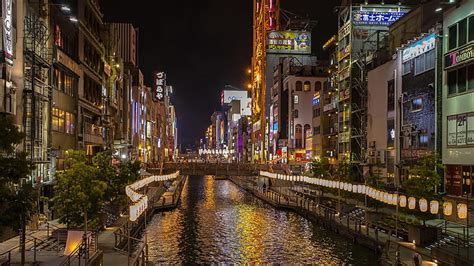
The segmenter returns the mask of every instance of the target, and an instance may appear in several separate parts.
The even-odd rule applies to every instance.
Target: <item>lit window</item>
[[[294,104],[298,104],[299,102],[299,96],[298,95],[294,95]]]
[[[306,92],[311,91],[311,83],[309,81],[305,81],[304,83],[303,90]]]
[[[429,146],[429,136],[424,134],[419,136],[419,147],[428,148]]]
[[[423,99],[422,97],[418,97],[414,99],[411,102],[411,111],[414,112],[421,111],[423,108]]]

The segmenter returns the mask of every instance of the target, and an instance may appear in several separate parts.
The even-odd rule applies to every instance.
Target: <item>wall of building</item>
[[[392,60],[368,72],[368,112],[367,145],[368,149],[376,153],[378,151],[392,153],[395,151],[388,151],[388,140],[390,137],[388,127],[388,119],[389,115],[388,110],[388,82],[394,79],[394,75],[393,72],[396,66],[396,61]],[[382,172],[383,177],[387,175],[387,171],[386,167],[383,167]],[[376,164],[376,161],[371,164]]]

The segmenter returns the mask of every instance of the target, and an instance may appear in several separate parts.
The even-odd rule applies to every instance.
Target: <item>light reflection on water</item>
[[[312,223],[294,213],[277,210],[255,198],[229,181],[215,180],[209,176],[193,176],[188,178],[182,193],[180,206],[171,212],[159,213],[154,216],[147,229],[149,248],[149,254],[156,263],[191,263],[206,264],[219,262],[224,263],[279,263],[336,264],[376,265],[375,256],[371,251],[355,245],[336,235],[312,224]]]

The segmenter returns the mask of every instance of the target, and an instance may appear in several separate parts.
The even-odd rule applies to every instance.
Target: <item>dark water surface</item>
[[[147,237],[149,245],[149,254],[155,263],[196,263],[200,264],[219,263],[294,263],[335,265],[336,264],[375,265],[377,259],[374,253],[318,226],[314,226],[311,222],[294,213],[278,210],[267,204],[255,198],[229,181],[223,180],[215,180],[210,176],[190,176],[183,189],[180,206],[171,212],[159,213],[154,216],[147,229]]]

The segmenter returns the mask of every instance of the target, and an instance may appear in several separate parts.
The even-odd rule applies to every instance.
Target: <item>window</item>
[[[423,72],[424,72],[425,67],[425,63],[424,56],[422,55],[415,58],[415,75],[419,74]]]
[[[316,126],[318,127],[314,127],[313,130],[313,135],[317,135],[320,134],[320,126]]]
[[[457,83],[456,85],[457,79],[457,71],[451,71],[447,73],[448,77],[448,95],[451,95],[457,93]]]
[[[299,96],[298,95],[294,95],[294,104],[298,104],[299,102]]]
[[[309,81],[305,81],[304,83],[303,90],[306,92],[311,91],[311,83]]]
[[[303,85],[301,81],[297,81],[295,86],[295,90],[298,91],[302,91]]]
[[[421,97],[417,97],[411,101],[411,112],[417,112],[422,110],[423,108],[423,98]]]
[[[466,44],[467,40],[467,18],[462,20],[458,23],[458,45],[456,46],[461,46],[465,44]]]
[[[422,148],[428,148],[429,146],[429,136],[425,134],[421,134],[423,135],[419,135],[419,147]]]
[[[69,134],[74,134],[75,132],[75,118],[73,114],[64,111],[53,107],[52,110],[52,130],[54,131],[61,132]]]
[[[457,81],[458,93],[462,93],[466,91],[466,87],[467,73],[466,74],[467,68],[462,68],[457,71]]]
[[[295,109],[293,113],[294,117],[294,118],[298,118],[299,114],[297,109]]]
[[[65,121],[64,123],[65,118],[64,111],[60,110],[56,108],[52,108],[52,129],[53,131],[64,132],[64,127]]]
[[[468,65],[470,66],[463,67],[456,70],[449,71],[447,74],[448,90],[448,95],[452,95],[458,93],[463,93],[467,91],[474,91],[474,65]]]
[[[313,109],[313,117],[315,118],[320,116],[320,108],[317,108]]]
[[[320,91],[322,86],[321,82],[320,81],[316,81],[315,84],[315,91]]]
[[[74,96],[76,88],[77,80],[76,78],[70,75],[59,69],[54,69],[54,87],[58,90],[70,96]]]
[[[474,40],[474,16],[469,16],[471,17],[463,19],[456,23],[452,25],[448,28],[448,46],[449,50],[451,50],[464,45],[469,42]]]
[[[468,90],[474,90],[474,64],[470,64],[472,65],[468,66],[468,72],[467,70],[468,76]]]
[[[457,47],[457,24],[456,24],[448,28],[449,34],[449,50],[451,50]]]
[[[415,58],[415,75],[417,75],[429,70],[434,69],[435,59],[435,54],[434,49],[431,50]]]
[[[408,61],[404,63],[403,64],[403,73],[401,74],[405,75],[410,73],[411,71],[411,60]]]
[[[468,41],[471,42],[469,41],[474,41],[474,16],[471,16],[469,19],[469,24],[468,28],[469,32],[469,36]]]

